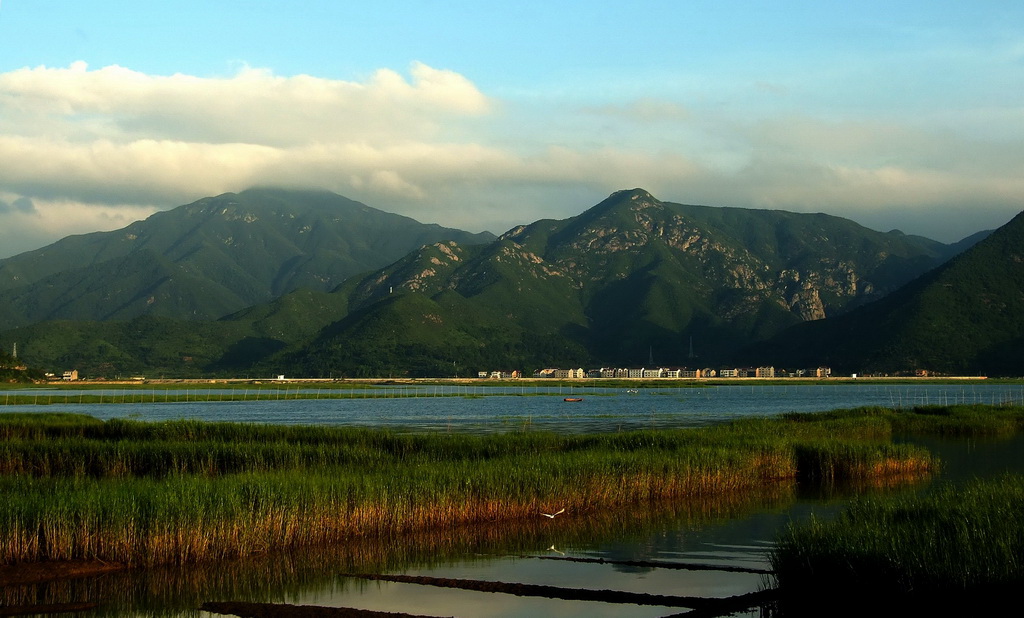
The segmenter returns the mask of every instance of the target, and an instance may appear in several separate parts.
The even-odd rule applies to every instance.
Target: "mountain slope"
[[[47,247],[0,261],[0,316],[10,327],[51,319],[107,320],[126,319],[145,314],[191,319],[213,319],[301,287],[329,291],[351,276],[388,264],[423,244],[449,239],[469,244],[493,240],[493,235],[468,233],[387,213],[328,192],[273,189],[252,189],[236,194],[228,193],[159,213],[116,231],[68,237]]]
[[[753,357],[770,353],[781,363],[796,365],[830,364],[848,371],[892,372],[922,369],[964,375],[979,373],[1017,375],[1024,374],[1024,355],[1020,351],[1024,342],[1024,212],[961,254],[883,299],[844,316],[816,323],[805,324],[782,333],[770,342],[751,351]]]
[[[358,344],[385,357],[394,349],[381,333],[364,326],[376,312],[393,311],[399,303],[407,310],[403,317],[393,314],[381,323],[414,324],[442,312],[410,300],[395,300],[395,296],[416,295],[435,302],[446,294],[451,306],[460,305],[459,319],[436,318],[431,328],[454,342],[487,331],[474,348],[491,350],[479,362],[507,366],[538,351],[532,343],[542,339],[572,350],[567,363],[643,364],[652,354],[658,364],[685,364],[691,336],[704,362],[720,362],[751,341],[763,339],[801,321],[838,314],[890,292],[946,258],[946,246],[926,239],[872,231],[844,219],[821,215],[692,206],[662,202],[640,189],[618,192],[577,217],[561,221],[544,220],[508,231],[492,244],[469,248],[451,242],[426,246],[390,266],[345,287],[350,309],[362,318],[343,318],[318,336],[313,345],[294,352],[293,360],[309,368],[327,363],[325,355],[356,368],[355,358],[330,352]],[[548,353],[533,357],[533,365],[560,356]],[[423,310],[415,318],[413,305]],[[437,349],[438,357],[452,354]]]

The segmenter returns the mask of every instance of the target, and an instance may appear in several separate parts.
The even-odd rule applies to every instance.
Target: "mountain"
[[[0,260],[0,320],[11,327],[47,320],[127,320],[144,314],[189,319],[214,319],[248,306],[265,302],[300,287],[329,291],[352,275],[380,268],[424,244],[450,239],[469,244],[493,241],[490,233],[473,234],[387,213],[329,192],[261,188],[211,197],[152,216],[116,231],[68,237],[44,248]]]
[[[565,220],[543,220],[513,229],[486,245],[448,239],[425,244],[380,269],[348,280],[332,291],[299,290],[210,322],[187,322],[149,318],[106,324],[60,323],[61,336],[48,335],[49,324],[41,324],[4,333],[4,341],[18,341],[26,356],[33,352],[68,366],[89,352],[89,366],[102,366],[103,356],[119,358],[102,371],[188,373],[328,375],[466,375],[482,369],[533,369],[544,366],[644,365],[713,365],[732,361],[750,342],[767,340],[792,325],[841,315],[889,294],[948,259],[956,248],[920,237],[873,231],[841,218],[826,215],[688,205],[661,201],[641,189],[618,192],[581,214]],[[73,350],[60,341],[77,341]]]
[[[751,350],[750,357],[774,358],[773,362],[795,366],[827,364],[849,371],[872,372],[901,372],[924,369],[957,375],[1024,375],[1024,262],[1024,212],[963,253],[890,295],[843,316],[821,322],[804,324],[785,331],[770,341]]]
[[[722,362],[752,340],[762,340],[795,323],[842,313],[890,292],[948,258],[949,246],[923,238],[869,230],[847,220],[826,215],[686,205],[659,201],[644,190],[620,191],[577,217],[561,221],[545,220],[511,230],[489,245],[467,248],[451,242],[426,246],[377,272],[343,286],[350,312],[282,362],[316,374],[327,367],[357,371],[368,367],[425,371],[461,361],[471,367],[642,363],[675,364]],[[698,358],[688,358],[691,339]]]

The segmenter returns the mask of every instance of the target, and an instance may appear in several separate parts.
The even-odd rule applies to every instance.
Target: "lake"
[[[0,409],[8,411],[70,411],[87,413],[102,419],[130,417],[145,420],[197,419],[201,420],[258,423],[349,425],[421,431],[458,431],[481,432],[534,430],[597,432],[647,428],[692,427],[731,420],[745,416],[819,411],[866,406],[909,407],[917,405],[967,403],[1024,403],[1024,384],[981,384],[974,382],[967,384],[864,384],[804,385],[766,384],[634,389],[573,385],[530,387],[461,385],[383,386],[355,390],[321,389],[306,387],[266,386],[238,389],[156,389],[142,388],[97,390],[31,389],[5,391],[0,397],[0,405],[18,395],[31,397],[41,405],[5,405]],[[109,398],[109,403],[79,405],[74,401],[87,396]],[[184,397],[187,401],[164,403],[153,401],[166,396]],[[215,397],[231,395],[240,401],[212,401]],[[565,397],[583,398],[581,402],[564,402]]]

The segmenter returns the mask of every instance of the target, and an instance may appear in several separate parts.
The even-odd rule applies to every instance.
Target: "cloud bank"
[[[800,111],[752,118],[682,101],[645,98],[583,108],[555,100],[539,105],[488,96],[464,75],[414,62],[405,74],[383,68],[361,81],[334,80],[305,75],[283,77],[266,70],[246,67],[231,76],[149,75],[116,65],[93,69],[78,61],[65,68],[25,68],[0,74],[0,257],[35,248],[67,234],[117,228],[149,214],[203,197],[260,185],[326,188],[385,210],[468,229],[500,231],[538,218],[573,216],[614,190],[640,186],[669,201],[830,212],[886,230],[891,227],[950,240],[1005,221],[1024,205],[1024,148],[1020,140],[945,129],[956,122],[977,125],[987,117],[1022,120],[1022,109],[965,110],[953,120],[909,123],[862,118],[830,119]],[[786,87],[757,81],[749,85],[750,94],[789,97]]]

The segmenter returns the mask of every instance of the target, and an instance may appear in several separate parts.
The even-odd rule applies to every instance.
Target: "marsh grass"
[[[674,500],[631,511],[627,518],[620,512],[605,510],[579,517],[549,519],[538,517],[419,531],[384,542],[375,537],[354,538],[340,544],[307,546],[285,552],[253,554],[226,564],[208,561],[181,566],[170,565],[112,573],[99,578],[59,581],[35,586],[0,587],[0,607],[65,603],[104,599],[101,615],[179,616],[212,599],[242,598],[255,601],[277,601],[302,589],[321,589],[337,587],[336,574],[348,572],[386,573],[421,567],[433,567],[483,556],[551,555],[547,548],[554,543],[560,548],[587,546],[596,539],[619,543],[641,543],[664,529],[692,529],[735,518],[770,505],[780,508],[796,500],[795,483],[779,483],[752,490],[689,500]]]
[[[807,482],[828,483],[839,481],[861,481],[872,478],[892,476],[913,476],[931,471],[933,464],[932,458],[918,447],[902,444],[866,444],[854,442],[825,441],[816,443],[798,443],[794,445],[794,451],[799,480]]]
[[[590,513],[621,505],[743,492],[792,479],[816,483],[927,473],[937,464],[924,449],[891,444],[895,423],[888,412],[869,409],[817,416],[801,415],[786,419],[750,419],[713,427],[584,435],[535,432],[489,435],[399,433],[361,428],[212,423],[189,420],[154,423],[115,419],[104,422],[83,415],[0,414],[0,556],[0,565],[28,561],[94,558],[131,564],[182,563],[244,556],[281,549],[484,522],[523,520],[563,508],[569,513]]]
[[[856,500],[832,521],[813,520],[806,524],[791,526],[779,540],[770,557],[779,587],[783,592],[782,615],[819,615],[823,607],[837,607],[857,616],[866,610],[877,611],[877,602],[884,602],[887,613],[906,610],[917,615],[935,609],[942,615],[977,615],[991,609],[1016,605],[1024,575],[1024,476],[1007,476],[993,481],[977,481],[963,487],[948,486],[924,496],[867,496]]]
[[[892,434],[915,435],[990,437],[1010,436],[1024,429],[1024,406],[1008,405],[963,404],[946,406],[935,405],[896,409],[877,407],[867,407],[818,413],[793,413],[782,415],[785,420],[819,426],[824,422],[833,422],[840,426],[845,423],[860,425],[867,419],[873,419],[878,427],[888,426]]]

